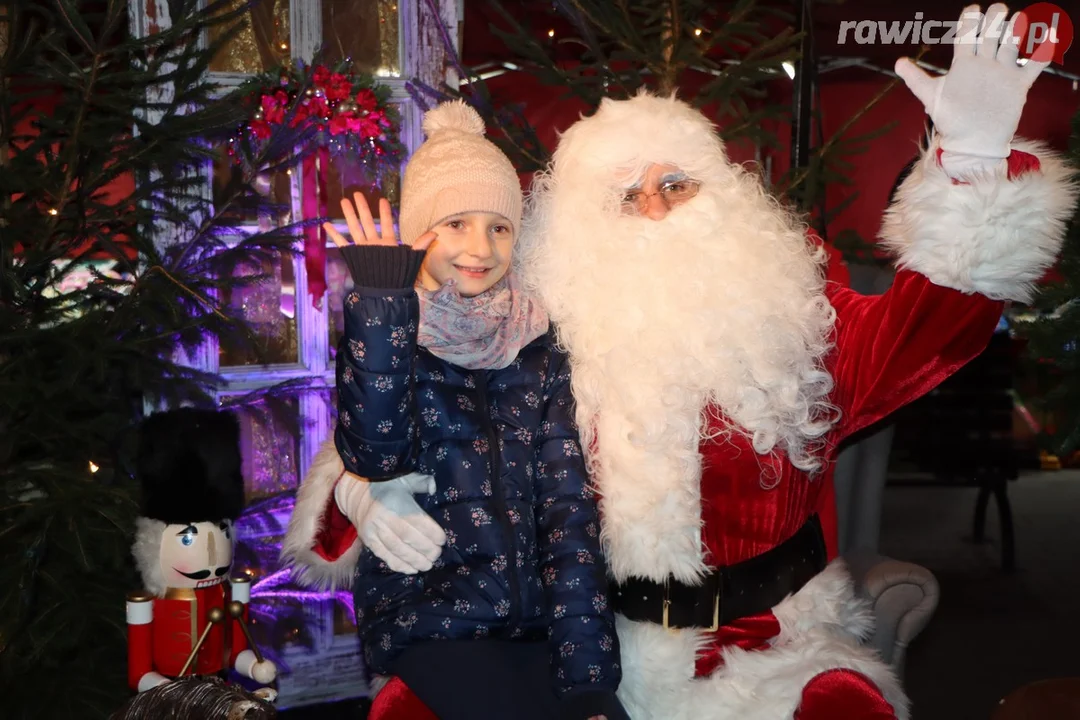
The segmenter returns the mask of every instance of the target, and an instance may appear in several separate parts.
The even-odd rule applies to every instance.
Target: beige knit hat
[[[462,100],[443,102],[425,114],[423,126],[427,139],[413,155],[405,168],[400,209],[401,241],[408,246],[446,217],[465,212],[490,212],[499,214],[509,220],[516,234],[519,230],[522,210],[522,193],[519,179],[511,162],[494,144],[484,138],[485,127],[482,119],[474,109]]]

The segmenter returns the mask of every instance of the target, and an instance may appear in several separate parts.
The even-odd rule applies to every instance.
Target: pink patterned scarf
[[[546,332],[549,326],[548,316],[540,304],[516,287],[511,271],[488,290],[474,297],[461,297],[451,280],[435,292],[416,287],[421,309],[418,344],[442,359],[465,369],[503,369],[512,363],[521,349]]]

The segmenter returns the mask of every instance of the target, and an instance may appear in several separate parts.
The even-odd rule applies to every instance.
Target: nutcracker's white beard
[[[601,430],[599,443],[629,439],[635,446],[662,449],[688,470],[699,466],[698,443],[708,433],[702,409],[712,402],[724,412],[711,434],[744,433],[760,455],[783,450],[795,466],[808,471],[819,469],[822,439],[836,416],[827,399],[833,382],[823,368],[835,315],[823,293],[823,252],[809,243],[797,223],[765,193],[757,178],[715,153],[709,165],[683,169],[703,182],[700,194],[659,221],[620,214],[616,187],[640,175],[641,167],[627,169],[617,181],[597,182],[596,173],[561,171],[559,163],[535,181],[528,224],[515,252],[520,274],[548,307],[562,343],[570,353],[577,416],[592,471],[601,471],[589,450],[595,438],[597,416],[622,415],[617,429]]]

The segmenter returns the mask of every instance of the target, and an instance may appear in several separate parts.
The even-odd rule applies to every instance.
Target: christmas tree
[[[1080,354],[1077,343],[1080,336],[1080,213],[1070,222],[1055,274],[1041,287],[1032,314],[1023,313],[1032,319],[1017,326],[1028,341],[1029,358],[1033,360],[1037,396],[1033,402],[1048,420],[1043,424],[1042,448],[1068,462],[1080,448]],[[1073,119],[1067,160],[1073,168],[1080,168],[1080,112]]]
[[[240,237],[229,230],[236,216],[282,217],[282,210],[252,189],[253,175],[291,164],[298,139],[284,122],[261,144],[239,143],[242,173],[211,202],[206,172],[220,140],[232,134],[251,112],[244,102],[207,81],[208,60],[236,32],[234,3],[171,0],[163,16],[172,20],[144,31],[129,25],[127,0],[8,0],[0,5],[0,400],[0,664],[4,718],[98,718],[121,706],[126,696],[125,592],[140,586],[129,559],[137,502],[130,461],[135,428],[145,409],[186,404],[213,405],[217,378],[185,367],[184,360],[210,337],[253,340],[253,332],[225,299],[237,288],[262,281],[274,258],[292,251],[298,228],[280,223]],[[214,42],[203,44],[207,29],[217,26]]]

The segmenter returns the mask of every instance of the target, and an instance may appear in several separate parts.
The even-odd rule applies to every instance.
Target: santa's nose
[[[656,193],[648,196],[645,212],[645,216],[655,221],[663,220],[668,213],[669,209],[668,203],[664,199],[661,193]]]

